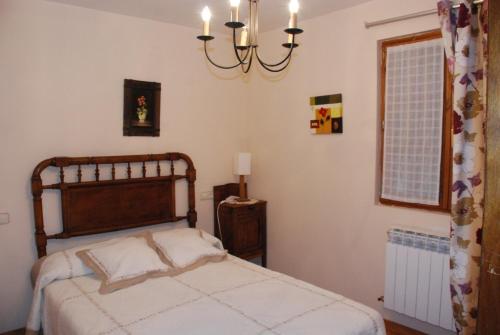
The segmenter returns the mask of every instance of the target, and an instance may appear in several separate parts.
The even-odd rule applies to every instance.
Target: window
[[[451,107],[452,81],[446,67],[440,30],[382,41],[380,45],[381,50],[380,89],[381,113],[381,182],[380,203],[445,211],[450,211],[451,183]]]

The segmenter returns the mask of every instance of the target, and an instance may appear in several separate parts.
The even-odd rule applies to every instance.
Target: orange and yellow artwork
[[[313,97],[310,100],[311,107],[314,114],[314,119],[310,121],[310,129],[313,134],[322,134],[343,133],[343,113],[342,98],[341,94]]]

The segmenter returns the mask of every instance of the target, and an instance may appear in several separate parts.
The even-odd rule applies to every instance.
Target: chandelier
[[[204,49],[206,57],[211,64],[222,69],[233,69],[241,66],[243,72],[248,73],[255,57],[262,67],[271,72],[281,72],[289,65],[292,57],[293,50],[299,46],[296,42],[296,36],[304,31],[297,27],[297,15],[299,8],[298,0],[290,0],[289,6],[290,14],[289,27],[283,31],[288,34],[288,42],[281,45],[289,50],[285,58],[279,62],[275,63],[270,63],[263,61],[258,52],[258,6],[259,0],[248,0],[249,4],[249,16],[247,25],[240,21],[239,16],[239,10],[240,0],[230,0],[231,12],[229,21],[224,25],[232,30],[232,39],[233,47],[237,63],[229,66],[218,65],[209,55],[207,48],[207,43],[215,38],[210,35],[210,25],[211,13],[209,8],[205,6],[201,14],[203,22],[203,35],[196,37],[204,43]],[[239,40],[237,44],[237,36],[239,32]]]

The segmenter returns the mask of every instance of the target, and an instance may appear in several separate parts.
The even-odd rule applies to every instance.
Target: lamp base
[[[239,197],[241,198],[236,198],[235,201],[239,203],[242,203],[250,201],[251,200],[247,198],[243,198]]]
[[[239,202],[248,201],[247,196],[247,194],[245,186],[245,179],[244,181],[245,176],[244,175],[240,175],[239,178],[239,199],[242,199],[240,200],[236,200]]]

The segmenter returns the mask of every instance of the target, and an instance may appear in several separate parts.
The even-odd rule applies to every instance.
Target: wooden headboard
[[[39,259],[47,254],[46,248],[48,239],[62,239],[170,222],[174,222],[187,219],[190,227],[195,227],[197,219],[194,184],[196,179],[196,171],[190,157],[181,153],[167,153],[163,154],[89,157],[57,157],[45,160],[39,163],[34,170],[31,180],[33,199],[35,227],[35,239]],[[42,199],[43,191],[48,189],[59,190],[61,195],[62,221],[63,231],[53,235],[47,235],[44,226]],[[187,179],[188,210],[185,216],[176,216],[175,182],[181,179]],[[59,168],[59,182],[54,184],[44,184],[41,177],[42,172],[49,167]],[[184,174],[176,174],[174,170],[174,162],[183,160],[188,165]],[[65,182],[65,173],[71,166],[76,172],[75,181]],[[83,180],[82,168],[88,168],[89,164],[93,170],[92,180]],[[106,166],[111,169],[109,178],[102,180],[100,167]],[[142,164],[140,176],[133,176],[131,164]],[[117,178],[117,167],[123,165],[125,169],[125,178]],[[165,161],[170,165],[166,174],[161,168]],[[154,167],[153,175],[147,173],[147,165]]]

